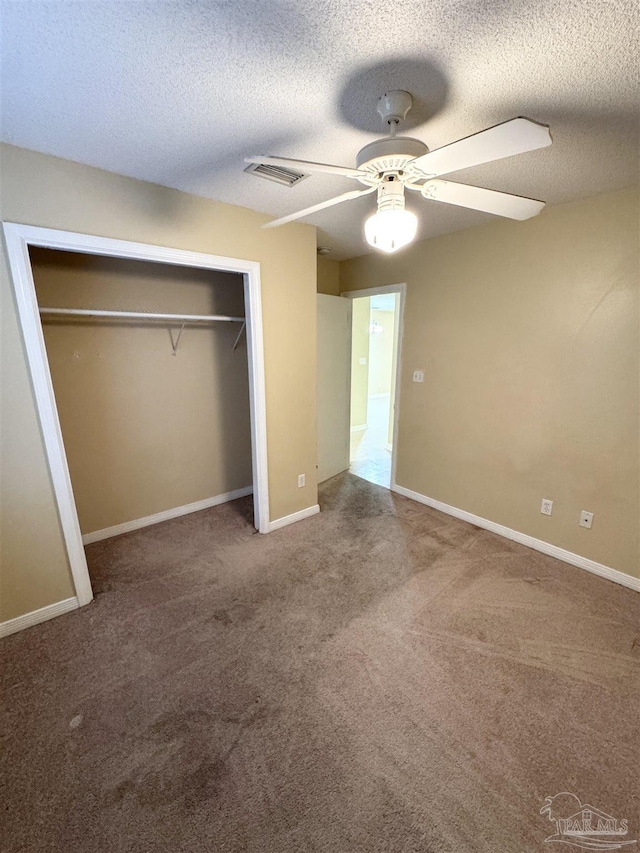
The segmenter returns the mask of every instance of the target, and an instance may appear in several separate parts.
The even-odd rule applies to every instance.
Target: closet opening
[[[238,512],[262,533],[269,528],[260,284],[258,263],[5,223],[8,253],[18,308],[52,480],[79,605],[86,604],[93,596],[83,545],[231,501],[229,512]],[[209,533],[215,547],[215,524]]]

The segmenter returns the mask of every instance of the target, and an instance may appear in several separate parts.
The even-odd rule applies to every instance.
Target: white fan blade
[[[374,185],[364,190],[354,190],[299,211],[269,222],[263,225],[262,228],[271,228],[279,226],[294,220],[296,220],[331,206],[366,195],[377,189]]]
[[[518,117],[447,145],[414,159],[411,165],[417,167],[428,177],[434,177],[548,146],[552,143],[549,128],[522,117]]]
[[[527,219],[540,213],[545,206],[544,202],[528,198],[478,187],[461,184],[438,179],[434,179],[427,182],[422,189],[422,194],[425,198],[519,220]]]
[[[278,166],[309,172],[332,174],[355,178],[366,176],[367,173],[356,169],[329,164],[325,164],[308,161],[278,157],[266,156],[245,157],[244,162]]]

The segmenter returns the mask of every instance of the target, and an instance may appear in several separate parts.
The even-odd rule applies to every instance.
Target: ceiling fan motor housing
[[[356,161],[357,168],[370,174],[377,176],[385,172],[394,172],[404,170],[408,163],[415,158],[426,154],[429,150],[425,143],[420,140],[408,137],[387,137],[375,141],[363,147],[358,153]]]

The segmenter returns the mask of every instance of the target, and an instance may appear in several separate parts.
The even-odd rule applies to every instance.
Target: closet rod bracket
[[[246,328],[246,321],[244,321],[241,326],[240,330],[236,338],[233,347],[234,352],[239,343],[241,337]]]
[[[173,332],[171,328],[169,328],[169,332],[171,340],[172,350],[173,350],[172,355],[176,357],[178,346],[185,326],[184,322],[181,326],[176,338],[174,342]]]

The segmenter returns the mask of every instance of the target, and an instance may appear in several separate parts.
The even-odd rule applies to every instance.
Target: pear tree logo
[[[586,850],[603,851],[618,850],[627,845],[635,844],[636,840],[628,840],[628,820],[618,819],[593,806],[581,803],[577,796],[571,793],[564,792],[552,797],[547,797],[540,813],[547,815],[550,821],[556,825],[556,832],[544,840],[549,843],[562,843]]]

